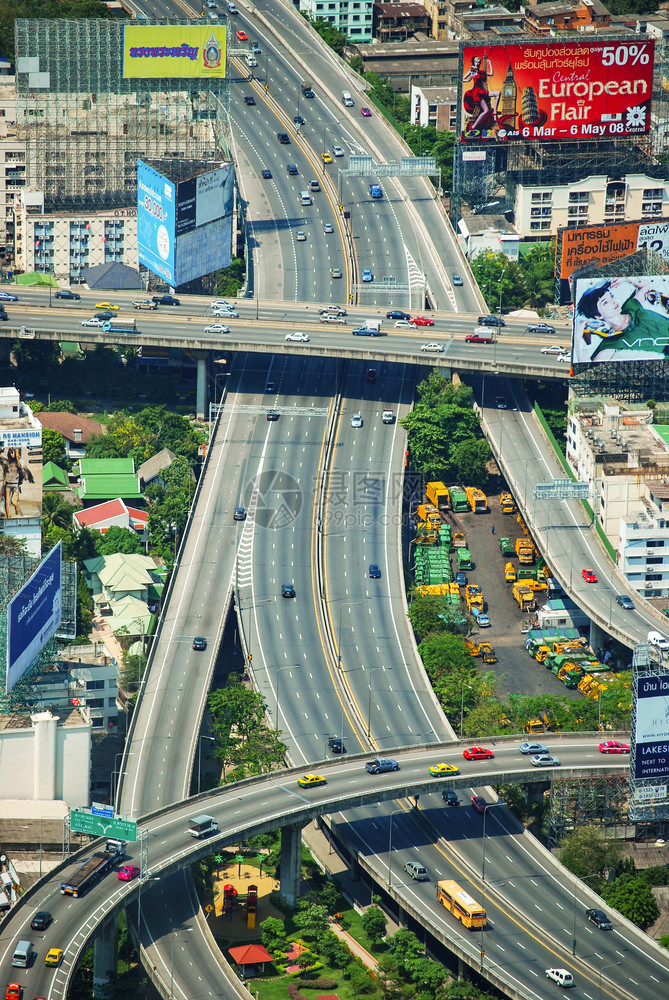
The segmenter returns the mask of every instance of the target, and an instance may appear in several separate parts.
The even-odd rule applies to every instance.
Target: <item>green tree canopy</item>
[[[134,531],[117,525],[112,525],[100,539],[98,547],[99,554],[105,556],[117,553],[127,554],[144,552],[144,547],[138,534]]]
[[[53,462],[63,469],[66,469],[66,461],[65,441],[62,435],[58,432],[45,427],[42,430],[42,450],[43,456],[42,463]]]
[[[462,385],[454,386],[438,372],[434,372],[417,387],[418,400],[412,412],[399,422],[408,432],[409,450],[414,468],[428,478],[436,480],[461,479],[458,463],[458,446],[463,442],[475,443],[475,439],[482,437],[478,419],[471,405],[472,393],[470,388]]]
[[[564,838],[559,856],[562,863],[579,878],[587,880],[587,884],[593,887],[592,875],[604,878],[609,870],[617,867],[621,858],[622,846],[618,841],[605,839],[598,827],[588,826],[578,826]]]
[[[644,931],[659,917],[659,907],[646,880],[641,877],[632,875],[622,875],[613,882],[602,887],[601,893],[607,903]]]
[[[375,906],[371,906],[362,914],[362,926],[365,933],[372,943],[374,945],[382,941],[385,936],[387,927],[387,920],[385,915],[379,907]]]
[[[301,932],[304,937],[311,938],[319,938],[329,929],[327,909],[323,906],[307,899],[301,899],[299,903],[299,908],[298,912],[294,914],[293,919],[294,924]]]
[[[287,938],[284,923],[281,919],[269,916],[260,923],[261,935],[261,940],[264,947],[269,951],[273,953],[279,952],[283,950],[285,946]]]

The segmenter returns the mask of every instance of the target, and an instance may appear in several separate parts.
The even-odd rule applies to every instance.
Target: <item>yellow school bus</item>
[[[436,899],[444,906],[466,927],[470,929],[480,929],[486,926],[487,919],[485,909],[454,881],[448,880],[442,880],[437,883]]]

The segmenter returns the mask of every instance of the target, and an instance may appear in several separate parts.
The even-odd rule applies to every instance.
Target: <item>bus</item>
[[[437,883],[436,898],[446,908],[466,927],[471,930],[486,928],[487,918],[485,909],[454,881],[450,880],[442,880]]]

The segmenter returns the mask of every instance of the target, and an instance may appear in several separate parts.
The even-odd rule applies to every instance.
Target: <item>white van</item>
[[[563,988],[568,988],[575,985],[572,974],[567,970],[560,968],[546,969],[546,977],[551,979]]]
[[[248,66],[252,68],[257,67],[258,63],[254,55],[250,54],[245,55],[245,60]]]
[[[669,641],[658,632],[654,630],[650,630],[647,635],[647,640],[649,644],[654,646],[661,651],[665,651],[669,650]]]
[[[312,205],[312,199],[310,193],[306,190],[302,190],[299,195],[299,201],[301,205],[306,206]]]
[[[342,90],[342,101],[345,106],[350,107],[354,107],[354,102],[351,93],[346,90]]]
[[[12,966],[20,968],[28,968],[32,954],[32,943],[26,939],[18,942],[15,948],[12,961]]]

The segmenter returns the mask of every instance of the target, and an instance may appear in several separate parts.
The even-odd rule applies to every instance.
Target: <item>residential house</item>
[[[511,224],[501,215],[481,215],[468,216],[459,220],[458,225],[458,230],[460,234],[459,242],[468,259],[472,260],[480,253],[504,253],[512,260],[518,261],[520,236]]]
[[[70,489],[68,474],[53,462],[48,462],[44,464],[42,472],[43,478],[43,492],[68,492]]]
[[[101,435],[104,430],[103,426],[96,420],[67,412],[51,412],[43,411],[37,414],[37,418],[43,427],[58,432],[64,438],[66,455],[71,459],[79,459],[84,457],[85,451],[85,445],[91,437]]]
[[[611,16],[609,11],[600,0],[572,0],[572,2],[565,2],[528,4],[524,9],[526,29],[535,34],[551,36],[560,32],[571,31],[592,32],[610,30]]]
[[[164,481],[161,476],[162,472],[171,466],[176,457],[175,453],[168,449],[164,448],[141,465],[138,470],[138,474],[141,488],[145,489],[147,485],[154,482],[164,486]]]
[[[117,553],[110,556],[98,556],[84,561],[86,580],[97,608],[129,596],[133,597],[148,604],[156,581],[160,579],[154,560],[146,555]]]
[[[118,526],[135,532],[141,536],[144,542],[146,538],[148,515],[147,511],[128,506],[122,499],[117,498],[101,504],[75,511],[73,517],[75,532],[84,527],[98,531],[103,535],[111,526]]]
[[[400,0],[393,3],[373,3],[373,28],[375,37],[381,42],[400,41],[419,32],[425,34],[429,34],[430,22],[430,16],[426,8],[422,4]]]
[[[432,87],[422,86],[412,83],[411,88],[411,118],[412,124],[424,126],[432,125],[439,131],[453,131],[457,130],[458,102],[458,91],[456,87]]]

